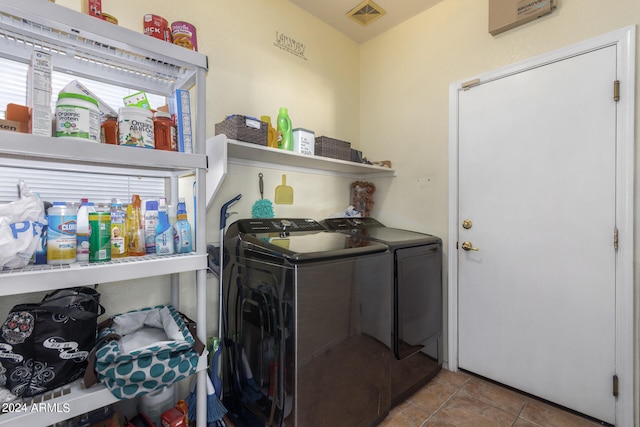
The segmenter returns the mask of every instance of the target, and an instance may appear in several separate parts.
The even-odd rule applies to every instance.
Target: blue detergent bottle
[[[174,253],[174,248],[172,228],[169,219],[166,201],[163,197],[160,201],[158,209],[158,223],[156,227],[156,235],[155,239],[156,247],[156,255],[168,255]]]
[[[187,219],[186,205],[184,199],[180,197],[177,207],[177,220],[173,228],[173,233],[175,249],[175,253],[188,253],[192,252],[191,226]]]

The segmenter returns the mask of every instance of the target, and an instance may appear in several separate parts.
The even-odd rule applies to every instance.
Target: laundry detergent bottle
[[[293,151],[293,143],[292,126],[291,121],[289,117],[287,108],[281,107],[279,110],[277,121],[277,134],[278,148],[290,151]]]
[[[185,200],[181,197],[177,206],[177,220],[173,227],[174,244],[176,253],[188,253],[192,252],[191,233],[191,226],[187,220],[187,216]]]
[[[155,240],[156,246],[156,255],[168,255],[174,253],[173,233],[171,225],[169,221],[169,217],[165,198],[161,198],[159,203],[158,212],[158,223],[156,227],[156,236]]]

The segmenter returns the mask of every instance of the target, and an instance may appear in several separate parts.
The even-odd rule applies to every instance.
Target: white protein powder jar
[[[74,93],[66,93],[64,92],[59,94],[56,106],[56,137],[74,137],[87,139],[93,142],[100,142],[100,113],[97,100],[88,96]]]
[[[136,107],[121,107],[119,110],[118,122],[119,134],[119,145],[126,146],[131,146],[147,148],[155,148],[154,127],[152,112],[144,108]]]

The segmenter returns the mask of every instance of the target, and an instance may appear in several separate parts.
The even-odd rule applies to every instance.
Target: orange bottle
[[[141,200],[138,194],[134,194],[132,197],[132,202],[128,210],[131,209],[128,213],[128,252],[129,256],[141,256],[146,255],[144,223],[142,216],[141,205]]]

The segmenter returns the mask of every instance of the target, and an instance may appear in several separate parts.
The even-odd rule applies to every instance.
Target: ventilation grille
[[[364,26],[366,26],[385,15],[387,13],[378,5],[370,0],[366,0],[357,6],[347,13],[347,16]]]

